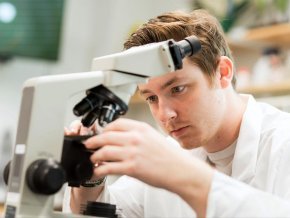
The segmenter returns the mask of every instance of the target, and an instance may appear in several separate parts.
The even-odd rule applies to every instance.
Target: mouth
[[[175,138],[178,138],[185,134],[189,126],[184,126],[186,127],[183,127],[170,131],[170,135]]]

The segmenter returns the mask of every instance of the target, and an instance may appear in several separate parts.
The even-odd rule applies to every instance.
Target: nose
[[[157,117],[160,122],[165,123],[176,118],[177,116],[177,112],[172,104],[167,103],[159,100],[159,103]]]

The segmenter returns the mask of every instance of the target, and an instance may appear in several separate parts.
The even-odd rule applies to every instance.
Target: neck
[[[244,97],[240,96],[236,93],[230,93],[226,97],[227,101],[226,108],[222,121],[221,119],[220,127],[214,136],[208,142],[205,146],[203,146],[206,151],[210,153],[217,152],[225,149],[235,142],[235,141],[238,137],[243,116],[244,113],[246,108],[247,103],[247,99]]]

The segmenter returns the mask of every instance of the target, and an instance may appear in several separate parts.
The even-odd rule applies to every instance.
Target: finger
[[[100,126],[97,120],[94,124],[93,126],[92,124],[92,128],[95,134],[99,134],[102,133],[103,129],[104,128]]]
[[[124,118],[120,118],[110,123],[104,128],[103,132],[110,131],[129,131],[131,130],[144,128],[149,124],[146,124],[142,122],[134,120]]]
[[[107,145],[96,151],[90,156],[91,162],[95,163],[115,161],[120,161],[125,159],[128,155],[126,155],[126,152],[124,148],[117,146]],[[100,165],[102,165],[101,163]],[[99,168],[99,165],[98,166]]]
[[[104,177],[96,176],[94,173],[94,171],[91,179],[92,180],[94,180],[99,179]],[[96,164],[95,165],[94,169],[101,166],[102,165],[107,164],[104,162],[100,162]]]
[[[110,163],[106,163],[94,169],[94,175],[98,177],[103,177],[109,175],[128,175],[128,176],[132,175],[132,165],[128,162],[108,162]]]
[[[93,135],[100,134],[102,132],[102,128],[99,124],[98,126],[98,122],[95,122],[94,124],[89,127],[86,127],[82,125],[81,124],[80,135]]]
[[[81,135],[93,135],[94,134],[94,130],[93,132],[92,128],[88,128],[83,126],[81,126],[79,133]]]
[[[72,122],[69,127],[69,130],[71,134],[79,135],[80,134],[80,130],[82,126],[81,121],[79,120],[76,120],[72,121]]]
[[[119,145],[119,146],[123,145],[127,145],[132,144],[133,140],[129,137],[132,137],[132,133],[128,132],[121,132],[115,131],[111,131],[109,132],[105,132],[99,135],[98,135],[91,137],[84,142],[85,146],[89,149],[96,149],[103,146],[108,145]]]
[[[69,135],[70,134],[70,130],[66,127],[64,127],[64,135]]]
[[[79,135],[78,130],[74,129],[72,130],[66,127],[64,127],[64,135],[67,136],[75,135]]]

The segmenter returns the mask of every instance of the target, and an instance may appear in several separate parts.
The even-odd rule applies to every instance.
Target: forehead
[[[195,65],[185,62],[182,69],[174,72],[165,73],[164,75],[153,77],[148,79],[146,83],[140,84],[138,86],[139,90],[141,91],[149,89],[160,89],[165,88],[173,84],[185,82],[191,82],[196,80],[200,80],[203,75],[202,70],[201,72],[200,68]]]

